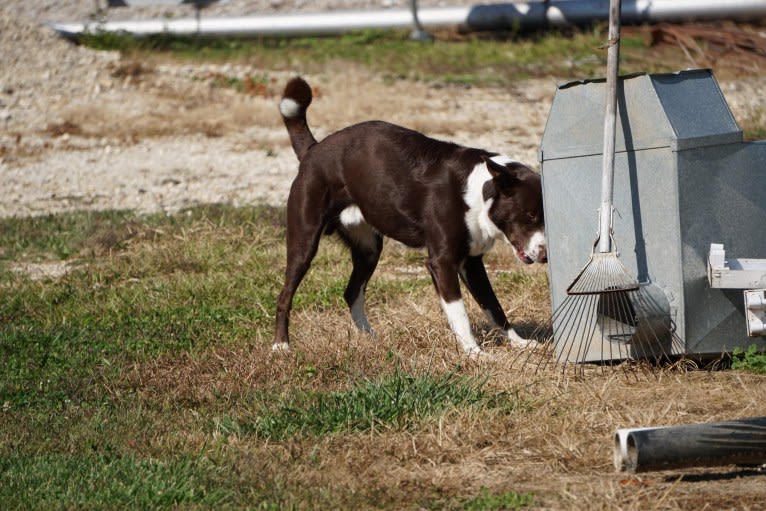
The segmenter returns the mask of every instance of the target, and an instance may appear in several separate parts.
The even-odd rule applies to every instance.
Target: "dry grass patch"
[[[138,369],[148,398],[215,408],[223,415],[233,415],[254,393],[288,396],[297,391],[326,393],[344,390],[391,373],[396,364],[409,371],[438,375],[451,371],[463,376],[482,379],[489,394],[512,396],[513,407],[452,408],[404,430],[383,423],[365,432],[289,438],[272,442],[227,431],[225,453],[240,461],[259,459],[259,470],[279,479],[285,492],[304,503],[300,488],[323,488],[342,502],[360,496],[369,508],[420,507],[461,508],[454,495],[477,495],[483,487],[497,494],[509,490],[534,493],[534,507],[557,509],[667,509],[695,509],[716,503],[713,507],[755,509],[766,493],[753,488],[763,476],[757,472],[733,468],[663,472],[636,476],[615,473],[611,462],[612,438],[616,428],[706,422],[763,414],[766,395],[765,377],[730,371],[631,373],[590,368],[583,379],[557,369],[534,372],[518,365],[518,351],[504,345],[489,349],[493,357],[480,363],[469,362],[457,351],[435,300],[418,296],[419,313],[408,300],[388,300],[385,318],[375,320],[378,336],[374,339],[356,333],[344,309],[304,310],[298,314],[294,351],[286,355],[269,353],[270,335],[266,331],[247,350],[221,350],[148,364]],[[253,413],[254,407],[246,404],[245,415]]]

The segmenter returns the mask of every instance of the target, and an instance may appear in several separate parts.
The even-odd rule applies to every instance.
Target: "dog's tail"
[[[281,113],[291,141],[292,146],[299,160],[302,160],[309,148],[317,142],[310,130],[306,118],[306,112],[312,100],[312,90],[306,81],[299,77],[295,77],[289,81],[285,87],[279,107]]]

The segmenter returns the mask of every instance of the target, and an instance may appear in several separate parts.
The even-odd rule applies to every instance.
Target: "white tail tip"
[[[301,108],[299,104],[294,100],[290,98],[283,98],[279,105],[280,112],[284,117],[289,118],[295,118],[299,116],[301,112]]]

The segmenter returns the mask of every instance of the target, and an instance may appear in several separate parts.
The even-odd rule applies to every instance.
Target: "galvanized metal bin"
[[[711,242],[723,243],[731,255],[766,257],[766,142],[746,142],[710,70],[690,70],[667,74],[643,74],[621,77],[619,85],[614,188],[614,233],[621,260],[662,307],[661,318],[653,318],[654,324],[671,324],[686,354],[707,356],[754,344],[766,349],[766,338],[748,338],[741,290],[710,289],[707,279],[707,257]],[[605,83],[602,79],[568,83],[558,88],[548,118],[539,154],[542,169],[552,307],[556,310],[566,297],[566,288],[587,261],[597,234],[602,154]],[[603,352],[598,350],[586,356],[585,360],[603,360]]]

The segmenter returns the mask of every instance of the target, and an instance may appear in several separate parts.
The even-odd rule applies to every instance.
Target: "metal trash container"
[[[711,289],[707,279],[707,259],[711,242],[723,243],[730,254],[766,257],[766,141],[743,142],[742,134],[711,71],[702,69],[663,74],[638,74],[619,78],[614,189],[614,228],[616,245],[623,263],[652,295],[658,297],[663,309],[658,324],[669,324],[681,340],[685,354],[706,357],[754,344],[766,349],[766,338],[748,338],[741,290]],[[552,308],[556,311],[566,296],[566,288],[587,261],[597,234],[603,138],[602,130],[605,93],[605,80],[587,80],[568,83],[558,87],[548,118],[539,153],[542,172]],[[603,360],[601,350],[585,360]]]

